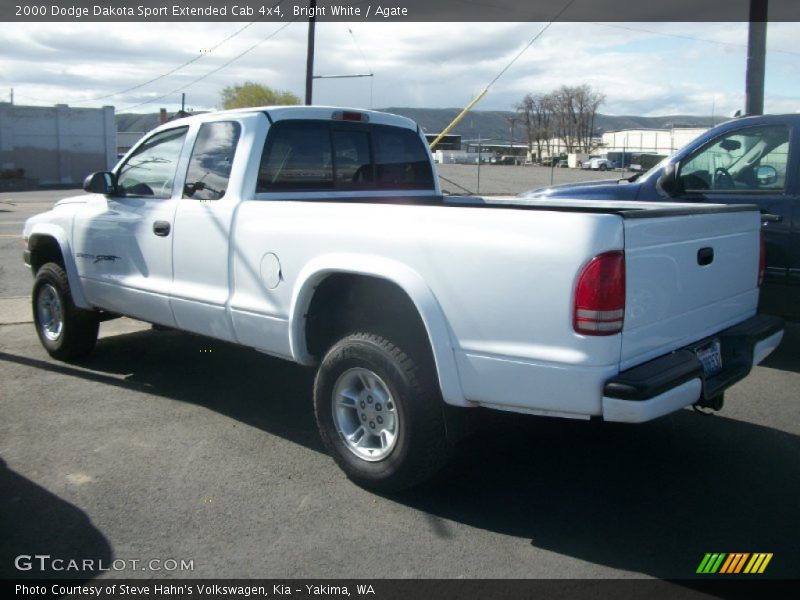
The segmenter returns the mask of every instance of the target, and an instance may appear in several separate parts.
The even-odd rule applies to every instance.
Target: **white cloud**
[[[747,24],[738,23],[629,23],[621,24],[555,23],[501,78],[478,108],[509,110],[525,92],[545,92],[562,85],[590,84],[607,96],[601,111],[611,114],[709,114],[712,108],[721,115],[742,107]],[[21,24],[5,30],[0,45],[0,86],[14,89],[19,103],[91,105],[114,104],[119,109],[151,100],[187,84],[227,62],[271,34],[280,25],[258,22],[210,54],[200,54],[243,26],[243,23],[115,24],[75,23],[66,28],[61,24]],[[315,102],[359,106],[397,106],[462,107],[490,81],[545,24],[535,23],[319,23],[317,27],[316,74],[376,73],[374,79],[315,80]],[[306,23],[297,22],[223,69],[185,90],[191,108],[214,108],[218,103],[220,89],[249,79],[304,95]],[[769,24],[766,109],[770,110],[797,110],[800,93],[796,23]],[[193,64],[152,84],[115,97],[92,102],[93,98],[135,86],[196,58]],[[136,111],[156,111],[160,105],[174,110],[180,101],[179,92]]]

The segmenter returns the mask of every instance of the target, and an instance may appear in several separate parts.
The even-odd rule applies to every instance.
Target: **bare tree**
[[[582,148],[584,152],[591,152],[594,148],[594,122],[597,110],[605,99],[604,95],[598,92],[592,90],[590,86],[584,84],[574,89],[574,97],[577,115],[577,136],[578,145]]]
[[[580,86],[562,86],[558,89],[542,97],[551,123],[550,134],[561,139],[565,146],[567,152],[591,152],[594,148],[594,123],[597,111],[605,99],[604,95],[593,90],[590,86],[584,84]]]
[[[536,158],[541,160],[543,145],[550,151],[550,141],[553,136],[551,125],[553,111],[552,100],[548,95],[530,93],[525,95],[521,102],[515,107],[523,124],[530,154],[534,154],[533,149],[536,145]]]
[[[575,145],[575,125],[572,88],[565,85],[549,94],[553,107],[554,134],[564,143],[567,152],[573,152]]]

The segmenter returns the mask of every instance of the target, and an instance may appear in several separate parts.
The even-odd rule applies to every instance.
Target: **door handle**
[[[781,215],[772,214],[764,212],[765,213],[761,213],[761,217],[762,223],[778,223],[783,221],[783,216]]]
[[[714,259],[714,251],[713,247],[706,247],[700,249],[697,254],[697,261],[698,265],[702,266],[706,266],[712,263]]]
[[[155,221],[153,224],[153,232],[155,235],[163,237],[168,236],[171,230],[171,226],[169,222],[165,221]]]

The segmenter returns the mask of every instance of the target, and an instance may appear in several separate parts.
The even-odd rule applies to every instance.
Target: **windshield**
[[[788,155],[789,127],[782,125],[754,126],[724,134],[689,157],[681,166],[679,176],[684,189],[701,191],[710,190],[749,190],[780,189],[784,187]]]

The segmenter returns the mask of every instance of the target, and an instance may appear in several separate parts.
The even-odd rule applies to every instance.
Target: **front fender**
[[[60,225],[49,223],[34,223],[30,227],[26,227],[25,234],[28,240],[29,248],[32,244],[32,241],[37,237],[49,237],[55,239],[60,248],[70,288],[70,292],[74,303],[77,307],[85,309],[93,309],[84,296],[78,273],[74,255],[67,234]]]
[[[372,276],[392,282],[404,290],[415,306],[424,324],[431,346],[443,400],[450,405],[469,406],[461,389],[449,326],[442,310],[432,291],[421,276],[403,263],[380,257],[349,254],[329,254],[312,259],[299,273],[293,293],[289,315],[290,349],[293,357],[299,364],[314,365],[314,358],[307,350],[305,339],[305,318],[316,288],[326,276],[337,273]]]

